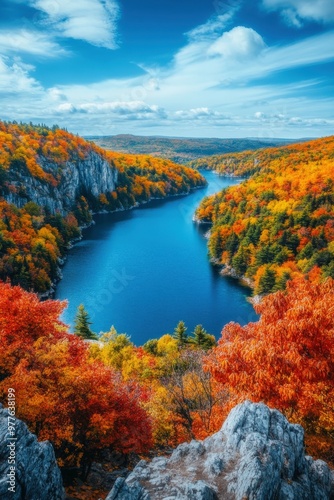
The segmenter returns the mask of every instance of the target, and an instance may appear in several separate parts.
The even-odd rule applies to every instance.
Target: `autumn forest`
[[[0,399],[5,405],[8,386],[14,388],[17,395],[17,414],[41,440],[51,440],[61,468],[79,467],[84,479],[93,461],[98,461],[106,448],[128,455],[146,456],[163,452],[176,444],[196,438],[203,439],[219,429],[232,407],[245,400],[262,401],[284,413],[290,421],[304,425],[308,453],[334,465],[334,136],[285,146],[233,153],[196,160],[185,166],[151,156],[111,152],[59,128],[0,122]],[[212,169],[219,175],[241,177],[241,182],[201,201],[196,212],[194,224],[208,224],[208,258],[222,273],[238,279],[253,290],[252,302],[260,320],[242,326],[237,323],[228,323],[217,340],[199,324],[192,332],[181,319],[172,332],[137,347],[126,333],[119,332],[110,324],[110,330],[98,334],[91,331],[89,317],[83,306],[78,313],[75,334],[60,319],[66,303],[51,299],[50,292],[60,278],[60,268],[70,246],[81,237],[81,229],[92,222],[94,213],[128,209],[153,199],[183,194],[206,184],[200,169]],[[84,172],[72,200],[69,194],[69,169]],[[102,177],[100,190],[86,188],[90,182],[85,165]],[[53,203],[59,193],[66,193],[67,201],[59,210]]]

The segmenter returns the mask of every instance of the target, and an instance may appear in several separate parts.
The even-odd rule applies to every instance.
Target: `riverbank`
[[[247,277],[243,275],[239,275],[233,267],[227,265],[226,264],[220,272],[220,275],[224,277],[230,277],[237,280],[241,285],[246,287],[252,290],[254,290],[255,287],[254,282],[252,279]],[[257,294],[247,298],[248,301],[254,306],[260,303],[263,297],[262,295]]]
[[[217,267],[222,267],[219,274],[224,277],[229,277],[234,279],[238,281],[241,285],[246,287],[252,290],[255,288],[253,280],[243,275],[238,274],[235,269],[231,266],[222,263],[217,259],[210,258],[211,264]],[[212,225],[211,221],[206,221],[200,220],[194,215],[192,220],[199,225]],[[252,304],[258,303],[261,299],[261,295],[257,295],[252,297],[248,299]],[[204,235],[207,240],[209,239],[211,234],[211,230],[208,230]]]

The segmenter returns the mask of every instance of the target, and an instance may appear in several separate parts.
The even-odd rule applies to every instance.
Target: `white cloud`
[[[85,41],[93,45],[106,48],[113,49],[117,48],[116,31],[116,26],[119,15],[119,9],[117,0],[29,0],[31,5],[36,9],[42,12],[45,16],[44,22],[59,35],[66,38],[71,38]]]
[[[59,110],[55,120],[70,123],[89,134],[121,133],[129,131],[140,133],[139,127],[153,126],[156,134],[174,135],[217,136],[223,134],[218,127],[224,127],[224,135],[228,133],[233,136],[256,135],[259,128],[263,135],[281,136],[290,135],[291,124],[286,121],[270,119],[270,127],[253,115],[258,111],[268,115],[284,115],[318,121],[322,115],[327,122],[314,121],[314,135],[326,129],[327,135],[333,100],[323,99],[317,93],[318,86],[323,84],[320,78],[303,81],[293,81],[287,85],[274,78],[276,72],[333,60],[334,31],[305,39],[285,46],[267,47],[262,51],[260,57],[254,57],[263,46],[261,35],[246,37],[246,50],[241,51],[254,56],[235,58],[231,49],[228,57],[208,56],[208,50],[214,44],[212,40],[190,42],[176,54],[173,65],[166,69],[154,69],[154,76],[159,85],[151,85],[151,75],[148,69],[146,75],[125,79],[111,79],[86,85],[66,85],[53,89],[52,94],[64,108],[55,108],[54,101],[50,108]],[[259,84],[259,79],[271,76],[274,83]],[[136,128],[131,128],[132,120],[136,120]],[[299,130],[295,124],[293,130],[296,135]],[[283,106],[288,106],[288,111],[280,111]],[[85,112],[85,120],[78,119]],[[251,82],[257,80],[256,86]]]
[[[33,78],[33,67],[23,65],[21,61],[8,58],[0,59],[0,89],[3,119],[11,119],[41,121],[51,125],[55,122],[75,132],[90,135],[101,135],[121,133],[151,133],[164,135],[233,137],[252,136],[264,137],[305,136],[305,127],[308,135],[329,135],[332,131],[333,123],[332,119],[333,99],[322,95],[323,86],[326,81],[315,75],[312,80],[301,77],[296,78],[297,70],[292,74],[290,84],[280,80],[278,72],[301,67],[333,61],[334,30],[285,45],[267,47],[260,34],[250,28],[240,26],[231,29],[221,24],[219,30],[212,20],[198,31],[194,30],[184,47],[176,53],[172,63],[166,68],[151,68],[142,67],[146,74],[132,78],[109,79],[88,84],[59,85],[43,90]],[[10,94],[16,91],[15,100]],[[56,18],[55,12],[51,17]]]
[[[314,118],[307,118],[299,116],[291,116],[288,114],[276,112],[276,113],[267,114],[262,112],[256,112],[254,115],[255,119],[260,122],[262,126],[268,127],[273,129],[276,128],[304,127],[308,127],[307,128],[319,126],[334,126],[334,119]]]
[[[244,59],[255,57],[261,53],[266,46],[261,36],[257,32],[252,29],[241,26],[238,26],[227,32],[226,32],[209,47],[207,53],[212,56],[219,55],[225,58]]]
[[[287,23],[301,28],[303,21],[314,21],[322,23],[330,23],[334,22],[334,4],[333,0],[263,0],[263,6],[269,10],[276,10],[281,11],[281,14]]]
[[[142,101],[130,101],[128,102],[116,101],[114,102],[90,102],[78,104],[74,104],[67,102],[60,104],[56,109],[57,112],[64,113],[75,113],[98,114],[111,114],[125,117],[138,119],[157,118],[164,118],[166,115],[163,109],[156,105],[150,105]]]
[[[11,59],[4,56],[0,56],[0,92],[11,93],[21,93],[19,94],[33,93],[42,89],[39,83],[28,73],[34,69],[32,66],[24,64],[19,58]]]
[[[219,15],[211,19],[206,23],[195,28],[187,33],[188,38],[191,40],[205,40],[212,37],[217,34],[219,35],[222,31],[230,22],[233,18],[235,14],[236,10],[231,10],[230,12],[223,15]]]
[[[56,57],[66,55],[67,52],[50,38],[48,34],[36,31],[31,31],[24,29],[18,30],[0,30],[0,51],[2,54],[17,53],[23,53],[46,57]]]
[[[211,120],[209,119],[218,120],[229,120],[229,117],[220,112],[211,109],[207,107],[203,107],[199,108],[192,108],[188,110],[178,110],[175,112],[175,116],[177,119],[188,120]]]

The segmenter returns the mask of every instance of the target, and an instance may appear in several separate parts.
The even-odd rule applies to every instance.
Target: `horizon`
[[[120,134],[102,135],[84,135],[83,137],[87,139],[92,138],[101,138],[99,139],[110,137],[124,137],[128,136],[142,138],[152,138],[159,139],[157,138],[168,139],[176,139],[199,140],[203,139],[204,140],[208,139],[217,140],[249,140],[268,141],[273,140],[277,141],[281,140],[286,141],[310,141],[332,136],[333,134],[327,136],[299,137],[294,138],[280,137],[258,137],[252,136],[232,137],[202,136],[184,136],[158,135],[153,134],[147,135],[142,134],[126,133],[118,133]]]
[[[71,132],[86,136],[102,137],[120,135],[135,135],[145,137],[240,139],[246,138],[300,140],[306,137],[312,139],[333,135],[333,113],[334,5],[331,0],[258,0],[251,4],[245,0],[199,0],[194,8],[190,0],[162,0],[158,5],[152,0],[143,0],[139,6],[136,0],[85,0],[78,5],[61,0],[3,0],[0,10],[0,92],[2,103],[1,119],[46,124],[50,127],[55,123]]]

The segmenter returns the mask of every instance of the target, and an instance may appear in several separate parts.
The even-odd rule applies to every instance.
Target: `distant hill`
[[[147,154],[171,160],[177,163],[186,163],[206,156],[264,148],[289,144],[294,141],[283,139],[248,138],[238,139],[198,138],[182,138],[151,136],[137,136],[125,134],[121,135],[99,137],[93,136],[86,138],[93,141],[100,147],[118,152],[138,154]]]

